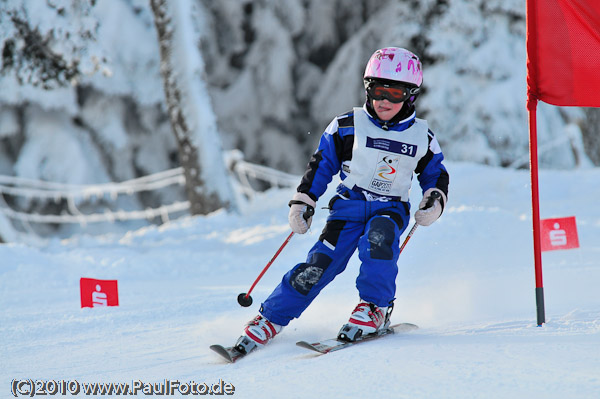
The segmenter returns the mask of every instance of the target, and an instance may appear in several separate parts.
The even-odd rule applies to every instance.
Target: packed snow
[[[398,334],[322,356],[296,346],[295,341],[334,337],[358,301],[354,283],[360,263],[355,255],[344,273],[327,287],[300,319],[294,321],[268,346],[231,365],[209,350],[210,343],[233,344],[245,323],[255,315],[260,304],[292,265],[302,261],[323,227],[327,212],[318,208],[311,232],[302,236],[295,235],[252,294],[255,305],[244,309],[237,304],[236,296],[247,289],[288,235],[287,203],[294,190],[278,189],[259,194],[237,214],[220,211],[204,217],[186,217],[159,227],[146,228],[120,236],[77,237],[67,241],[54,240],[42,247],[13,244],[0,245],[0,397],[12,397],[13,380],[20,379],[138,384],[171,381],[205,383],[212,388],[220,382],[237,398],[586,398],[600,397],[600,262],[600,209],[593,204],[600,195],[600,168],[541,172],[540,182],[542,218],[576,216],[581,248],[543,253],[547,323],[536,326],[529,172],[453,162],[447,164],[451,177],[449,203],[441,219],[429,227],[419,227],[401,255],[393,322],[411,322],[420,325],[417,331]],[[119,307],[80,308],[79,280],[83,277],[118,280]],[[421,198],[418,188],[412,191],[413,203]],[[325,207],[327,195],[317,205]]]
[[[298,170],[315,141],[310,132],[364,98],[359,75],[370,52],[385,45],[417,46],[426,60],[426,88],[420,108],[442,140],[451,176],[450,201],[442,218],[430,227],[419,227],[400,257],[396,306],[392,321],[418,323],[419,329],[321,356],[295,346],[295,341],[334,337],[358,301],[354,283],[360,263],[355,255],[344,273],[328,286],[301,318],[291,323],[269,346],[234,364],[227,364],[208,348],[211,343],[231,345],[285,272],[303,259],[325,223],[327,212],[319,208],[310,234],[294,237],[253,292],[254,306],[241,309],[235,298],[249,286],[288,235],[287,204],[294,189],[272,189],[241,205],[239,213],[220,211],[204,217],[189,217],[129,232],[44,240],[37,245],[14,242],[0,245],[0,398],[26,393],[28,384],[43,381],[94,383],[156,384],[192,381],[212,390],[216,385],[239,398],[593,398],[600,397],[600,264],[600,210],[593,205],[600,194],[600,169],[593,168],[582,146],[583,111],[539,105],[540,160],[542,167],[574,169],[541,173],[541,217],[577,216],[580,248],[543,253],[547,324],[536,326],[529,179],[527,171],[481,166],[458,160],[519,167],[527,164],[525,89],[524,4],[518,0],[433,2],[337,1],[337,7],[323,1],[254,3],[227,0],[199,10],[197,38],[187,45],[201,45],[217,123],[227,147],[245,150],[246,157],[288,170]],[[81,65],[78,79],[43,82],[39,70],[27,63],[0,76],[0,173],[75,184],[90,184],[125,180],[173,167],[177,146],[164,112],[157,42],[148,1],[127,0],[58,8],[54,4],[17,0],[5,3],[0,18],[4,58],[18,57],[22,45],[13,17],[21,18],[49,39],[49,49],[63,57],[67,66]],[[82,277],[119,281],[119,307],[80,308],[79,282]],[[3,239],[12,228],[0,217]],[[61,385],[45,384],[46,393],[73,395],[52,391]],[[413,191],[413,204],[421,200],[419,190]],[[318,206],[325,206],[334,184]]]

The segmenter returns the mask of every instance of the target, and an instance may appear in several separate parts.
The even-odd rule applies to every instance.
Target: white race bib
[[[342,183],[352,190],[360,189],[383,196],[398,197],[403,201],[408,201],[413,173],[420,159],[426,154],[428,147],[428,126],[426,121],[421,119],[415,119],[415,124],[403,131],[384,130],[372,123],[363,108],[354,108],[354,141],[351,161],[343,166],[347,176]]]

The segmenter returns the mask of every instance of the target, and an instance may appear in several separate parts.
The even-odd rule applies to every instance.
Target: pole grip
[[[314,207],[311,207],[313,206],[307,204],[307,208],[303,215],[304,220],[308,220],[309,219],[313,216],[315,212]]]
[[[437,191],[433,191],[429,196],[424,207],[420,209],[424,210],[430,208],[435,205],[435,200],[438,200],[441,196],[441,194]]]

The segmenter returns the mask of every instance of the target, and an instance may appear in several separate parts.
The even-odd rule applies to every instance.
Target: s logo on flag
[[[86,278],[81,278],[80,281],[81,307],[92,307],[115,306],[119,306],[118,295],[118,284],[117,280],[101,280]]]
[[[564,218],[545,219],[541,220],[541,250],[545,251],[578,248],[579,244],[575,217],[568,217]]]

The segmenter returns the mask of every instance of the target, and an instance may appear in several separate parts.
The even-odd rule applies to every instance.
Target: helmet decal
[[[369,60],[365,69],[364,78],[369,78],[382,79],[406,83],[420,87],[423,79],[422,66],[418,57],[414,54],[406,49],[395,47],[387,47],[375,51]]]

